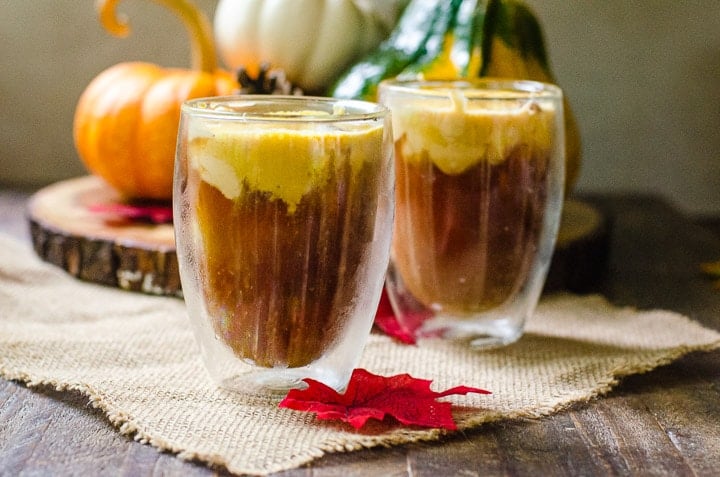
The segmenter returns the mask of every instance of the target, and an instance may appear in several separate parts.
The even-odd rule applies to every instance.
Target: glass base
[[[220,359],[206,360],[206,366],[212,379],[221,387],[238,393],[283,396],[293,389],[304,389],[308,387],[303,379],[312,379],[320,382],[340,392],[346,388],[352,368],[344,365],[349,371],[343,374],[336,366],[332,366],[326,357],[312,363],[307,366],[292,368],[277,367],[271,368],[260,367],[237,359],[230,360],[226,355]]]
[[[236,392],[244,393],[283,396],[293,389],[304,389],[309,386],[302,380],[309,378],[327,383],[330,382],[335,385],[330,387],[340,386],[342,382],[338,377],[325,375],[313,377],[308,375],[307,369],[277,369],[255,370],[247,373],[226,377],[216,379],[220,387]]]
[[[440,316],[428,318],[414,334],[418,340],[438,338],[465,342],[472,349],[489,349],[506,346],[516,341],[522,336],[524,320],[498,319],[491,317],[460,318]]]
[[[472,349],[483,350],[506,346],[518,340],[523,334],[526,320],[535,310],[543,280],[538,280],[531,286],[523,287],[502,304],[483,311],[469,311],[465,313],[453,313],[438,304],[427,306],[414,297],[409,291],[391,263],[386,280],[386,291],[399,325],[419,342],[435,339],[451,340],[463,343]]]

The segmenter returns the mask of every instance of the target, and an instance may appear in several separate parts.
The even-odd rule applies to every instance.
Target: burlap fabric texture
[[[389,422],[373,426],[371,431],[358,432],[342,424],[316,421],[313,415],[277,408],[277,398],[243,396],[217,389],[207,377],[189,326],[183,302],[178,299],[147,296],[80,282],[36,258],[30,247],[0,235],[0,376],[34,385],[51,385],[60,390],[72,389],[87,394],[91,403],[100,408],[121,432],[177,455],[223,466],[232,472],[261,475],[297,467],[327,453],[440,438],[441,431],[400,427]],[[521,341],[500,350],[477,353],[447,342],[418,347],[399,344],[382,335],[372,334],[360,366],[380,375],[407,373],[419,378],[432,379],[436,391],[463,384],[492,390],[493,395],[472,395],[449,398],[457,405],[455,416],[460,430],[509,417],[539,417],[607,392],[621,377],[650,370],[694,350],[706,350],[720,346],[720,333],[706,329],[679,314],[665,311],[639,311],[614,307],[601,297],[558,296],[544,299]]]

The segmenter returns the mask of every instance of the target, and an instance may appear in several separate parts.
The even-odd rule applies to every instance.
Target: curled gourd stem
[[[213,73],[217,67],[215,46],[213,40],[211,24],[205,14],[190,0],[152,0],[173,11],[181,18],[190,35],[192,60],[192,69]],[[130,28],[125,16],[117,14],[117,5],[121,0],[96,0],[96,9],[98,13],[100,22],[109,33],[115,36],[124,37],[129,34]]]

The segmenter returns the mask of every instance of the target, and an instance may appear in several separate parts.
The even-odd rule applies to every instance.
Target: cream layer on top
[[[492,101],[467,101],[463,98],[453,98],[451,106],[446,99],[442,104],[425,101],[408,102],[391,106],[393,117],[393,128],[396,138],[403,138],[401,153],[406,162],[417,162],[428,157],[443,173],[451,175],[460,174],[481,161],[486,161],[494,165],[503,162],[516,147],[524,145],[533,150],[548,150],[552,145],[555,132],[555,110],[550,106],[540,106],[537,102],[530,100],[515,109],[507,109],[507,104],[500,109]]]
[[[304,195],[314,189],[324,185],[341,161],[349,161],[355,174],[365,162],[381,160],[383,135],[382,126],[375,122],[330,123],[315,124],[310,130],[299,123],[276,124],[262,123],[217,123],[209,125],[205,131],[193,131],[195,137],[191,138],[188,150],[190,166],[198,171],[202,180],[215,187],[228,199],[235,199],[240,196],[243,183],[251,190],[269,193],[272,198],[284,201],[290,213],[294,211]]]

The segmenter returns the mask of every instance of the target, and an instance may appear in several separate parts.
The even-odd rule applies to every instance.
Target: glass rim
[[[215,96],[196,98],[184,101],[180,110],[195,117],[234,121],[261,121],[283,123],[301,122],[310,123],[328,123],[375,120],[384,117],[390,113],[389,108],[379,103],[361,100],[318,96],[253,94],[240,94],[236,95]],[[265,105],[266,109],[270,104],[279,106],[264,110],[252,107]],[[319,114],[307,114],[307,110],[313,110],[313,105]]]
[[[450,92],[461,92],[467,99],[485,99],[514,100],[528,98],[538,98],[559,99],[563,97],[562,89],[556,84],[534,80],[486,77],[478,77],[476,78],[467,78],[428,80],[413,78],[396,78],[383,80],[378,87],[378,92],[388,92],[419,96],[442,98],[447,97]]]

